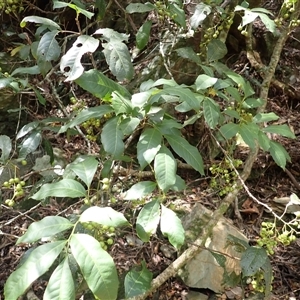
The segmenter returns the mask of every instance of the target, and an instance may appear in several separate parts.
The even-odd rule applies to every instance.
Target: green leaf
[[[186,185],[184,180],[178,175],[176,175],[176,181],[175,183],[171,188],[172,191],[177,191],[175,192],[184,191],[182,190],[186,189]]]
[[[17,269],[13,272],[11,274],[7,280],[4,287],[4,293],[5,299],[13,300],[17,300],[19,296],[21,296],[33,282],[46,272],[47,272],[53,263],[66,245],[67,241],[66,240],[62,241],[58,241],[45,244],[39,246],[31,252],[29,256],[25,262]]]
[[[143,181],[135,184],[125,193],[124,200],[132,200],[141,199],[146,196],[152,193],[153,191],[156,187],[156,183],[151,181]]]
[[[59,32],[58,30],[52,30],[54,31],[47,32],[43,35],[39,43],[37,51],[37,58],[40,60],[49,62],[53,60],[56,61],[60,56],[61,50],[59,45],[55,38],[56,36]]]
[[[41,189],[30,198],[37,200],[41,200],[51,196],[56,197],[71,197],[69,198],[85,197],[86,195],[86,191],[84,187],[78,182],[72,179],[69,179],[65,178],[58,182],[51,183],[42,185]]]
[[[146,128],[148,129],[144,130],[140,136],[139,140],[137,144],[137,156],[141,169],[144,169],[147,165],[151,163],[161,147],[162,137],[161,132],[154,128]]]
[[[0,144],[1,154],[0,161],[3,163],[5,163],[8,159],[10,155],[12,149],[12,145],[11,140],[8,136],[4,135],[0,135]]]
[[[148,3],[145,4],[141,3],[131,3],[126,7],[126,11],[130,14],[135,13],[142,13],[149,12],[155,9],[156,7],[152,4],[148,2]]]
[[[162,146],[159,151],[154,160],[154,165],[155,177],[157,181],[157,183],[160,189],[164,192],[165,192],[175,184],[176,180],[177,163],[174,157],[169,149],[164,146]]]
[[[139,118],[133,117],[129,117],[127,118],[122,120],[120,124],[120,128],[122,131],[124,135],[124,136],[128,136],[132,134],[136,128],[137,128],[141,121]]]
[[[288,125],[284,124],[280,125],[270,125],[262,129],[263,132],[265,132],[277,134],[290,138],[295,139],[296,137],[289,127]]]
[[[265,104],[265,100],[258,98],[250,98],[246,99],[243,103],[243,106],[248,109],[255,108],[259,107]]]
[[[240,75],[234,72],[230,71],[226,71],[226,76],[236,83],[240,88],[244,91],[246,84],[246,83],[243,77]]]
[[[180,136],[176,135],[165,135],[166,138],[169,143],[174,151],[181,157],[191,166],[196,170],[202,175],[204,175],[203,161],[201,156],[197,148],[189,144],[187,140],[186,140]]]
[[[93,69],[83,73],[80,77],[80,78],[75,81],[78,85],[86,91],[91,93],[93,95],[101,99],[107,95],[109,95],[116,91],[120,93],[121,95],[125,96],[130,97],[130,93],[123,87],[121,85],[110,79],[97,70]]]
[[[92,118],[100,118],[106,114],[113,112],[113,109],[108,105],[104,105],[93,107],[88,108],[81,111],[79,113],[72,121],[65,125],[61,127],[61,128],[58,133],[62,133],[66,132],[69,128],[72,128],[83,123],[84,122]]]
[[[252,149],[254,149],[256,145],[256,141],[258,138],[259,127],[255,124],[253,123],[250,123],[246,124],[241,124],[239,128],[239,133],[241,136],[244,142]]]
[[[254,247],[250,247],[246,249],[246,251],[242,254],[241,261],[241,265],[243,277],[253,276],[260,268],[264,265],[268,258],[266,251],[262,248]]]
[[[18,239],[16,244],[25,243],[32,243],[37,241],[44,237],[50,237],[56,234],[66,230],[74,226],[70,221],[65,218],[58,216],[47,216],[40,221],[31,223],[25,234]]]
[[[129,298],[142,294],[149,290],[151,286],[151,282],[153,277],[152,273],[147,269],[145,261],[143,260],[141,264],[142,264],[142,268],[137,268],[128,272],[125,277],[124,284],[125,291],[125,295],[126,299]]]
[[[202,3],[196,5],[194,13],[192,17],[190,18],[190,22],[192,29],[197,29],[207,17],[211,12],[211,6]]]
[[[196,63],[197,64],[201,64],[201,60],[194,50],[190,47],[182,47],[184,48],[179,48],[175,50],[180,57],[184,58]]]
[[[124,150],[123,133],[120,128],[119,121],[119,117],[115,117],[107,121],[103,127],[101,135],[101,141],[103,145],[105,151],[110,154],[114,157],[116,158],[120,157],[123,153]]]
[[[161,205],[161,211],[162,211],[161,215],[160,228],[163,235],[168,237],[169,242],[178,250],[183,245],[185,238],[185,233],[184,229],[180,220],[177,216],[172,210],[168,208],[163,205]]]
[[[88,188],[89,188],[93,180],[98,167],[98,161],[93,157],[89,156],[82,159],[81,158],[79,162],[77,161],[70,164],[69,163],[69,168],[86,184]]]
[[[232,86],[230,86],[226,88],[226,91],[231,97],[230,101],[241,102],[241,98],[240,91],[236,88]]]
[[[269,257],[266,260],[265,264],[261,267],[264,272],[265,288],[265,299],[267,299],[270,294],[270,293],[272,289],[272,280],[273,274],[272,265],[271,265]]]
[[[10,85],[15,79],[11,77],[7,78],[0,78],[0,89],[2,89],[10,86]]]
[[[147,20],[141,27],[140,27],[136,35],[136,42],[137,48],[141,50],[144,49],[148,42],[149,41],[150,33],[152,25],[152,21]]]
[[[270,145],[270,140],[266,134],[261,131],[259,131],[258,134],[258,143],[261,148],[265,151],[269,151]]]
[[[206,89],[212,86],[216,83],[218,79],[213,77],[211,77],[205,74],[202,74],[198,76],[195,82],[196,87],[197,91]]]
[[[160,94],[166,94],[178,96],[182,102],[185,102],[192,108],[190,109],[199,110],[200,106],[200,102],[197,98],[195,93],[194,93],[190,90],[186,88],[180,87],[170,87],[168,88],[164,88]]]
[[[223,137],[228,140],[235,136],[239,131],[239,125],[234,123],[229,123],[224,125],[219,129]]]
[[[55,28],[59,30],[61,30],[60,26],[55,22],[47,18],[45,18],[37,16],[28,16],[24,18],[23,19],[20,24],[20,25],[22,28],[26,26],[26,22],[31,22],[41,24],[44,26],[54,27]]]
[[[168,8],[168,10],[171,14],[173,20],[183,28],[185,29],[186,27],[186,23],[185,12],[178,4],[174,2],[170,2]]]
[[[211,99],[206,97],[204,100],[203,105],[204,118],[211,129],[215,129],[216,126],[219,122],[220,113],[220,109],[217,103],[213,102],[215,101]]]
[[[139,237],[143,242],[148,242],[150,238],[150,236],[154,234],[156,232],[157,228],[160,218],[160,204],[158,200],[154,200],[144,205],[137,218],[136,225],[136,230]]]
[[[275,162],[275,163],[283,169],[285,169],[286,163],[287,161],[291,162],[291,159],[289,155],[285,149],[282,145],[274,141],[270,141],[270,146],[269,151]]]
[[[276,31],[276,25],[274,21],[275,20],[270,19],[270,17],[263,13],[258,13],[258,15],[263,23],[270,32],[274,34]]]
[[[236,110],[230,109],[225,109],[224,112],[225,114],[231,117],[239,120],[240,119],[240,115],[239,114]]]
[[[126,219],[123,214],[114,210],[113,208],[109,207],[102,207],[94,206],[85,210],[81,215],[79,221],[82,222],[95,222],[99,224],[108,226],[117,227],[130,225]]]
[[[112,106],[116,115],[123,114],[131,114],[133,109],[131,101],[127,99],[121,95],[117,92],[113,92],[115,93],[112,93],[112,98],[111,100]]]
[[[62,299],[67,300],[71,300],[75,299],[75,289],[74,282],[68,261],[68,258],[65,258],[56,268],[52,274],[46,288],[43,298],[43,300],[60,300]]]
[[[19,158],[26,158],[27,155],[35,151],[39,146],[42,140],[42,136],[40,132],[41,131],[36,131],[34,130],[29,136],[25,138],[21,145],[19,152]]]
[[[62,56],[60,64],[60,69],[63,74],[67,76],[66,81],[70,81],[78,79],[84,72],[84,68],[81,63],[82,56],[87,53],[93,53],[97,49],[99,45],[99,41],[91,36],[87,35],[80,35],[73,44],[71,48],[67,52],[66,54]]]
[[[103,52],[106,60],[112,73],[116,77],[118,81],[124,81],[125,79],[130,80],[132,79],[134,74],[133,70],[133,66],[131,61],[131,57],[127,47],[124,43],[114,40],[107,43],[102,43],[102,47],[104,48]]]
[[[121,33],[110,28],[101,28],[97,30],[96,30],[94,34],[95,35],[101,34],[101,39],[103,39],[108,42],[113,41],[123,42],[122,41],[128,42],[129,34],[128,35],[123,33]]]
[[[35,122],[31,122],[23,126],[19,132],[18,133],[16,137],[16,139],[22,138],[24,136],[38,127],[40,123],[37,121],[33,121]]]
[[[106,251],[102,249],[98,241],[89,235],[85,234],[75,234],[71,236],[70,244],[71,250],[74,257],[79,266],[83,276],[86,281],[89,288],[96,297],[105,300],[116,300],[117,298],[119,282],[117,272],[112,258]]]
[[[225,43],[218,39],[212,39],[209,43],[207,47],[207,58],[209,62],[211,62],[219,60],[223,58],[227,53],[227,48],[225,44]]]
[[[35,65],[37,66],[27,67],[20,67],[15,69],[11,74],[11,76],[13,76],[17,74],[23,74],[36,75],[41,73],[40,70],[39,66]]]
[[[279,118],[280,117],[275,114],[276,113],[270,112],[272,113],[259,113],[253,117],[253,122],[257,123],[262,122],[267,122],[275,120],[278,120]]]

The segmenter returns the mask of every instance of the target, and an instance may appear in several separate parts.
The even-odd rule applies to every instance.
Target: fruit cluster
[[[300,25],[300,20],[292,19],[292,15],[295,11],[295,1],[291,0],[286,0],[282,5],[279,15],[279,17],[274,19],[275,24],[279,27],[281,27],[285,21],[289,20],[290,22],[290,26],[292,27],[296,27]]]
[[[5,10],[3,11],[7,14],[14,13],[19,13],[24,10],[24,6],[23,5],[22,0],[2,0],[0,3],[0,10]]]
[[[261,270],[259,270],[252,278],[251,284],[253,289],[254,290],[258,292],[263,293],[265,291],[265,287],[264,272]],[[272,276],[272,280],[273,282],[273,278]],[[272,291],[272,287],[271,285],[271,289]]]
[[[96,222],[85,222],[81,224],[84,226],[83,227],[89,231],[94,238],[98,240],[101,246],[104,250],[107,250],[109,246],[111,246],[114,242],[113,238],[115,235],[115,228],[111,226],[110,227],[106,225],[102,225]]]
[[[13,196],[11,199],[7,199],[5,200],[5,204],[11,207],[15,205],[15,199],[24,195],[24,191],[23,188],[26,184],[25,181],[20,180],[20,178],[16,177],[15,178],[11,178],[3,183],[3,187],[9,189],[13,189]]]
[[[218,164],[213,164],[209,169],[212,175],[214,175],[211,180],[210,184],[211,188],[220,191],[218,192],[219,196],[223,196],[227,194],[232,191],[233,191],[233,186],[236,180],[237,176],[237,175],[231,164],[229,160],[225,159],[224,161],[217,165]],[[235,168],[237,168],[243,163],[241,160],[237,159],[233,159],[232,162]]]
[[[168,9],[166,5],[166,4],[161,1],[155,1],[154,4],[156,8],[156,10],[158,14],[158,19],[162,21],[162,20],[167,19],[171,19],[171,20],[176,18],[177,16],[177,14],[172,14]]]

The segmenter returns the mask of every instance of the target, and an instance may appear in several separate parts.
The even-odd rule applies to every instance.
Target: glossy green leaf
[[[58,133],[63,133],[67,131],[69,129],[81,124],[86,121],[93,118],[100,118],[104,116],[106,114],[113,112],[113,109],[108,105],[104,105],[93,107],[88,108],[81,111],[79,113],[74,119],[67,124],[61,127],[61,128]]]
[[[89,156],[81,159],[80,160],[73,163],[69,164],[69,168],[88,186],[89,188],[93,180],[98,167],[98,161],[94,158],[96,157]]]
[[[243,106],[248,109],[255,108],[259,107],[265,104],[265,100],[258,98],[250,98],[246,99],[243,103]]]
[[[270,17],[263,13],[258,13],[258,15],[263,23],[269,31],[273,33],[273,35],[276,31],[276,27],[277,27],[274,21]]]
[[[96,7],[98,12],[97,13],[97,20],[102,20],[104,18],[106,11],[106,1],[104,0],[96,0],[94,6],[95,4],[95,8]]]
[[[239,133],[241,136],[243,140],[250,148],[254,149],[256,145],[256,142],[258,138],[258,134],[259,128],[256,124],[252,123],[247,123],[249,124],[241,124],[239,127]]]
[[[33,282],[46,272],[48,271],[50,267],[56,259],[66,245],[67,241],[58,241],[45,244],[39,246],[32,251],[26,261],[17,269],[13,272],[11,274],[7,280],[4,287],[4,293],[5,299],[13,300],[17,300],[30,286]]]
[[[50,27],[50,28],[52,27],[56,29],[61,30],[60,26],[55,22],[47,18],[36,16],[28,16],[24,18],[23,19],[20,24],[20,25],[22,28],[26,26],[26,22],[31,22],[39,24]]]
[[[149,290],[151,286],[151,282],[153,277],[152,273],[148,270],[145,261],[143,260],[140,268],[134,268],[136,269],[130,271],[126,274],[124,282],[125,294],[126,299],[129,298],[142,294]]]
[[[126,7],[126,11],[130,14],[135,13],[142,13],[149,12],[155,9],[156,8],[153,4],[148,2],[148,3],[145,4],[141,3],[131,3]]]
[[[30,135],[25,138],[21,145],[19,152],[19,158],[26,158],[27,155],[33,152],[39,147],[42,140],[42,136],[40,132],[41,131],[34,131],[36,130],[32,131]]]
[[[207,123],[211,129],[215,129],[216,125],[219,123],[220,111],[219,105],[216,103],[211,99],[206,97],[203,102],[203,109],[204,117]]]
[[[228,140],[235,136],[239,131],[239,125],[234,123],[229,123],[224,125],[219,129],[223,137]]]
[[[223,58],[227,53],[227,48],[224,42],[218,39],[212,39],[209,43],[207,47],[207,58],[209,62],[212,62],[217,61]]]
[[[119,117],[115,117],[107,121],[103,127],[101,135],[101,140],[104,150],[108,153],[117,158],[121,156],[122,155],[124,150],[123,133],[120,128],[119,121]]]
[[[71,48],[67,52],[61,59],[60,65],[60,69],[63,74],[68,77],[64,81],[70,81],[78,79],[84,72],[84,68],[81,63],[82,56],[87,53],[93,53],[97,49],[99,45],[99,41],[91,36],[87,35],[80,35],[73,44]]]
[[[130,97],[130,93],[123,87],[121,85],[110,79],[106,76],[97,70],[93,69],[83,73],[76,81],[77,84],[86,91],[99,98],[102,98],[106,96],[106,95],[110,95],[114,92],[118,91],[121,95]]]
[[[117,273],[113,259],[106,251],[102,249],[99,242],[91,236],[86,234],[75,234],[71,236],[70,244],[71,250],[74,257],[81,270],[83,276],[86,281],[88,286],[92,293],[100,299],[107,300],[116,300],[117,298],[119,282]]]
[[[136,42],[137,48],[141,50],[144,49],[148,42],[149,41],[150,33],[152,25],[152,21],[148,20],[140,27],[136,35]]]
[[[135,184],[125,193],[124,200],[132,200],[141,199],[146,196],[150,194],[154,191],[156,187],[156,183],[151,181],[142,181]]]
[[[115,92],[113,93],[112,94],[111,103],[113,108],[116,115],[122,114],[124,113],[130,115],[133,109],[131,101],[118,93],[119,92]]]
[[[16,137],[16,139],[22,138],[24,136],[38,127],[40,123],[37,121],[33,121],[35,122],[31,122],[23,126],[18,133]]]
[[[74,225],[68,219],[58,216],[45,216],[41,221],[33,222],[28,228],[25,234],[22,236],[17,240],[17,244],[24,243],[32,243],[37,241],[44,237],[49,237],[73,227]]]
[[[176,175],[176,179],[175,183],[171,188],[172,191],[177,191],[175,192],[183,191],[187,187],[184,180],[178,175]]]
[[[283,124],[279,125],[270,125],[262,129],[263,132],[265,132],[277,134],[290,138],[295,139],[296,137],[287,124]]]
[[[225,114],[231,117],[239,120],[240,119],[240,115],[239,114],[236,110],[232,109],[225,109],[224,112]]]
[[[11,74],[11,76],[13,76],[17,74],[21,74],[36,75],[41,73],[40,70],[39,66],[35,65],[37,66],[27,67],[20,67],[15,69]]]
[[[204,175],[204,170],[203,161],[201,156],[197,148],[188,143],[188,141],[180,136],[176,135],[165,135],[166,138],[169,143],[174,151],[176,152],[176,154],[183,158],[186,162],[201,174]]]
[[[146,128],[148,129],[144,130],[140,136],[139,140],[137,144],[137,156],[141,169],[143,169],[154,160],[154,158],[160,149],[161,147],[162,137],[161,132],[154,128]]]
[[[11,77],[7,77],[9,78],[0,78],[0,89],[2,89],[10,86],[10,85],[15,79]]]
[[[273,141],[270,141],[270,146],[269,150],[272,157],[277,165],[284,169],[285,169],[286,163],[287,161],[291,162],[291,159],[288,153],[282,145],[277,142]]]
[[[226,94],[229,94],[231,96],[230,101],[239,102],[241,102],[242,99],[241,98],[240,91],[236,88],[234,86],[230,86],[226,88]]]
[[[160,218],[160,204],[158,200],[154,200],[144,205],[137,218],[136,225],[136,230],[139,237],[143,242],[148,242],[151,236],[152,235],[156,232],[157,228]]]
[[[261,148],[265,151],[268,151],[270,147],[270,140],[266,134],[261,131],[259,131],[258,134],[258,143]]]
[[[3,163],[5,163],[8,159],[10,155],[12,149],[12,145],[11,140],[8,136],[4,135],[0,135],[0,144],[1,154],[0,161]]]
[[[179,56],[189,60],[196,63],[197,64],[201,64],[201,60],[195,51],[194,51],[192,47],[182,47],[184,48],[179,48],[175,50]]]
[[[60,56],[61,50],[59,45],[55,38],[56,36],[59,32],[58,30],[54,30],[44,34],[41,39],[37,50],[37,56],[39,60],[48,61],[57,60]]]
[[[102,207],[94,206],[87,209],[81,214],[80,218],[80,222],[95,222],[102,225],[110,226],[114,227],[125,226],[129,225],[128,221],[126,219],[123,214],[114,210],[113,208],[109,207]]]
[[[241,263],[242,273],[244,277],[253,276],[265,263],[268,258],[268,256],[265,250],[266,249],[255,247],[250,247],[246,249],[246,250],[242,255],[241,259]]]
[[[253,122],[259,123],[260,122],[267,122],[277,120],[279,119],[279,115],[278,117],[275,113],[271,112],[272,113],[260,113],[256,114],[253,118]]]
[[[91,19],[92,18],[94,14],[72,3],[68,3],[55,0],[53,2],[53,7],[54,9],[67,7],[67,6],[75,10],[76,14],[82,14],[89,19]]]
[[[240,88],[243,90],[245,89],[246,83],[243,77],[240,75],[232,71],[226,71],[226,76],[235,82],[239,87]]]
[[[112,73],[116,77],[118,81],[124,81],[125,79],[130,80],[132,79],[134,74],[133,70],[133,66],[131,61],[131,57],[128,49],[126,45],[122,42],[117,41],[113,40],[107,43],[102,43],[102,47],[104,48],[103,52],[108,65]]]
[[[180,220],[177,216],[175,212],[168,208],[163,205],[161,205],[161,214],[160,229],[164,236],[167,236],[169,241],[176,249],[181,249],[179,248],[183,245],[185,238],[185,234],[184,229]]]
[[[136,128],[137,128],[141,121],[139,118],[133,117],[129,117],[127,118],[122,120],[120,124],[120,128],[124,135],[124,136],[128,136],[132,134]]]
[[[97,30],[96,30],[94,34],[95,35],[101,35],[101,39],[102,39],[109,42],[112,41],[116,41],[120,42],[125,41],[127,44],[129,36],[129,34],[121,33],[110,28],[101,28]]]
[[[186,23],[185,12],[182,8],[182,3],[180,6],[175,1],[169,3],[168,10],[171,14],[173,20],[179,25],[183,28],[186,28]],[[181,1],[176,1],[179,2]]]
[[[86,191],[84,187],[78,182],[72,179],[69,179],[65,178],[60,181],[52,183],[42,185],[41,189],[30,198],[37,200],[41,200],[51,196],[56,197],[71,197],[69,198],[85,197],[86,195]]]
[[[201,3],[196,5],[194,13],[192,17],[190,18],[190,22],[192,29],[197,29],[199,25],[203,24],[202,23],[207,17],[211,12],[211,6],[203,3]]]
[[[212,77],[211,77],[205,74],[202,74],[198,76],[195,82],[196,88],[199,92],[199,90],[203,90],[213,86],[217,81],[219,79]]]
[[[163,146],[162,146],[159,151],[154,160],[154,165],[155,177],[158,185],[160,189],[164,192],[168,191],[175,183],[176,179],[177,163],[174,157],[171,152],[167,147]]]
[[[75,290],[74,279],[73,279],[68,260],[66,257],[56,268],[52,274],[47,285],[43,298],[43,300],[75,300]]]

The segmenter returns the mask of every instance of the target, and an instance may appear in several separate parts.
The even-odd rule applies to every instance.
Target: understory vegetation
[[[180,0],[143,2],[95,1],[30,1],[3,0],[0,4],[2,12],[0,74],[1,107],[4,123],[0,137],[0,156],[1,210],[19,211],[22,215],[32,213],[39,207],[57,207],[49,215],[34,216],[26,229],[15,238],[16,245],[27,248],[16,269],[11,271],[4,285],[4,299],[14,300],[27,293],[34,283],[42,278],[48,282],[42,292],[43,299],[78,299],[84,295],[102,300],[125,299],[144,299],[177,273],[187,262],[203,249],[217,222],[233,206],[238,195],[243,191],[258,205],[273,216],[262,223],[258,239],[250,245],[236,238],[231,241],[242,247],[241,272],[234,285],[251,286],[251,291],[269,296],[272,290],[272,268],[270,259],[278,245],[287,246],[297,239],[300,211],[293,211],[293,217],[285,218],[288,207],[300,203],[296,194],[291,194],[283,213],[279,214],[252,194],[246,184],[259,153],[267,156],[284,171],[291,158],[281,138],[296,139],[289,125],[282,123],[276,112],[268,110],[270,86],[281,87],[289,96],[296,94],[291,85],[276,81],[275,76],[282,50],[289,36],[299,25],[300,4],[298,0],[284,0],[274,12],[262,7],[261,1],[200,1],[196,3],[184,3]],[[207,178],[208,188],[218,202],[210,220],[203,228],[202,234],[193,241],[187,241],[181,219],[182,211],[172,200],[172,196],[190,192],[190,181]],[[170,266],[158,274],[148,269],[146,260],[141,260],[122,273],[110,252],[119,240],[128,232],[132,233],[132,246],[148,245],[157,235],[166,240],[177,253]],[[244,53],[248,61],[243,73],[236,71],[229,62],[235,50]],[[263,30],[264,57],[260,58],[253,29],[255,21]],[[247,76],[246,68],[249,63],[260,79]],[[217,262],[223,267],[226,255],[214,253]]]

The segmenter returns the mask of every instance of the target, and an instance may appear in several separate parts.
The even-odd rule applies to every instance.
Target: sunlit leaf
[[[277,142],[273,141],[270,141],[270,146],[269,150],[272,157],[278,166],[279,166],[284,169],[285,169],[286,163],[287,161],[291,162],[291,159],[288,153],[282,145]]]
[[[111,256],[106,251],[102,249],[99,242],[91,236],[86,234],[75,234],[71,236],[70,244],[71,250],[74,257],[90,290],[96,296],[100,299],[111,300],[116,300],[117,298],[119,282],[118,276],[114,262]]]
[[[36,200],[41,200],[51,196],[56,197],[71,197],[69,198],[85,197],[86,195],[86,191],[84,187],[78,182],[72,179],[69,179],[65,178],[60,181],[52,183],[42,185],[41,189],[30,198],[32,198]]]
[[[56,234],[66,230],[74,226],[68,219],[58,216],[47,216],[40,221],[39,221],[31,223],[26,232],[26,233],[17,240],[17,244],[24,243],[31,243],[35,242],[44,237],[50,237]]]
[[[67,241],[66,240],[62,241],[58,241],[45,244],[39,246],[32,251],[26,261],[17,269],[10,275],[5,284],[4,289],[4,293],[5,299],[13,300],[17,300],[19,296],[21,296],[33,282],[46,272],[48,271],[50,267],[66,245]]]
[[[150,36],[150,32],[152,25],[152,21],[147,20],[141,27],[140,27],[136,35],[136,40],[137,48],[141,50],[147,45]]]
[[[197,29],[199,25],[203,24],[202,23],[211,12],[211,7],[212,6],[201,3],[196,5],[195,10],[193,15],[190,19],[190,22],[191,26],[193,29]]]
[[[9,157],[12,149],[12,145],[11,140],[8,136],[4,135],[0,135],[0,143],[1,155],[0,159],[2,163],[5,163],[6,161]]]
[[[140,199],[152,193],[153,191],[156,187],[156,183],[151,181],[142,181],[135,184],[125,193],[124,200],[131,200]]]

